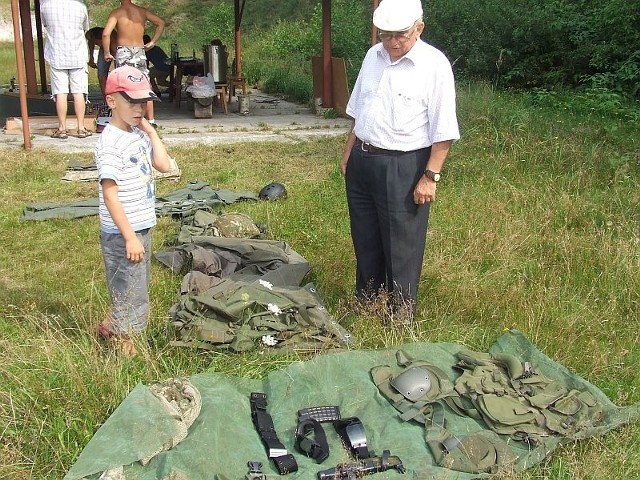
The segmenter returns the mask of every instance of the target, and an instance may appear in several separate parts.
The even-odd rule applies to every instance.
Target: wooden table
[[[182,82],[183,76],[204,76],[204,61],[196,58],[191,57],[183,58],[173,61],[171,65],[170,78],[171,87],[170,88],[170,100],[173,100],[176,107],[180,108],[182,89]]]

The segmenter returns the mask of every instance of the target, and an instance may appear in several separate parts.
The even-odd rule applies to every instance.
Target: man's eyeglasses
[[[403,42],[407,41],[411,39],[411,35],[413,28],[408,30],[400,32],[396,32],[380,31],[378,32],[378,36],[379,40],[384,41],[389,41],[393,39]]]

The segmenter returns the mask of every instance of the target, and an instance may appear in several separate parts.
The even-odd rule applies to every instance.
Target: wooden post
[[[21,0],[19,5],[21,28],[22,26],[22,37],[24,57],[24,65],[26,69],[26,74],[27,94],[37,94],[37,82],[35,68],[33,34],[31,20],[30,4],[29,0]]]
[[[333,97],[333,79],[331,55],[331,0],[323,0],[322,7],[322,29],[323,33],[322,37],[323,51],[323,90],[322,107],[327,108],[331,108],[334,106]]]
[[[24,87],[25,81],[25,70],[23,60],[23,46],[21,37],[18,0],[11,0],[12,14],[14,33],[14,42],[18,75],[19,94],[20,102],[21,115],[23,123],[23,136],[25,149],[31,149],[32,147],[30,136],[30,132],[27,105],[27,93]]]

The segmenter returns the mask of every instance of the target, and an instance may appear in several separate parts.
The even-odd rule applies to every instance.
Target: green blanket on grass
[[[278,477],[252,424],[249,402],[250,392],[258,391],[268,394],[269,408],[279,438],[295,457],[299,466],[298,472],[287,475],[288,479],[316,479],[317,472],[351,460],[330,424],[324,424],[330,449],[330,457],[320,465],[300,454],[293,448],[298,409],[332,404],[339,406],[343,417],[358,416],[365,427],[369,448],[379,454],[386,449],[401,459],[407,471],[404,477],[394,471],[375,474],[375,479],[455,479],[488,478],[490,474],[468,474],[436,466],[424,437],[424,426],[414,422],[402,422],[394,408],[379,392],[370,376],[371,368],[383,364],[394,365],[398,348],[372,351],[351,351],[323,354],[305,362],[294,363],[259,380],[225,376],[217,373],[201,373],[188,379],[200,391],[202,403],[200,414],[189,428],[188,436],[174,447],[159,454],[143,467],[138,460],[160,450],[176,433],[175,419],[162,408],[147,386],[138,385],[96,433],[67,474],[64,480],[97,479],[104,470],[123,465],[126,479],[150,480],[172,478],[199,480],[222,478],[244,479],[249,459],[263,462],[263,471],[270,478]],[[596,387],[550,359],[533,346],[520,331],[510,331],[501,336],[490,349],[489,353],[507,353],[529,362],[546,377],[566,383],[567,387],[590,391],[602,405],[604,417],[600,424],[581,434],[582,438],[601,435],[626,423],[636,421],[640,413],[640,404],[618,408]],[[410,343],[400,347],[409,354],[439,366],[455,380],[457,373],[451,368],[463,346],[445,343]],[[518,458],[513,471],[521,471],[540,462],[561,444],[575,439],[554,437],[546,445],[547,449],[526,448],[513,441],[513,452]],[[447,412],[448,429],[458,434],[475,432],[485,428],[475,420]]]

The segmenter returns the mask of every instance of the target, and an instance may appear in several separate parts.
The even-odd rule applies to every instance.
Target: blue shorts
[[[143,244],[145,251],[144,259],[138,263],[130,262],[126,257],[126,250],[124,238],[121,234],[100,232],[100,242],[104,260],[108,287],[111,299],[112,307],[111,313],[114,331],[119,334],[139,333],[145,329],[149,315],[149,288],[151,272],[151,239],[150,228],[135,233]]]
[[[109,62],[105,59],[104,52],[103,48],[100,48],[98,53],[97,62],[97,74],[99,78],[106,78],[108,75],[111,66],[111,62]]]

